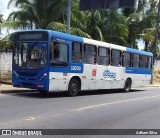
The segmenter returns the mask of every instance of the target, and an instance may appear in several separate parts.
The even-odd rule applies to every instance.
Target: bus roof
[[[50,36],[58,37],[56,38],[61,38],[74,41],[77,42],[86,43],[98,46],[102,46],[114,49],[116,49],[129,52],[134,53],[140,54],[143,55],[152,56],[154,55],[150,52],[148,52],[144,51],[131,48],[126,47],[113,44],[105,42],[103,42],[96,40],[91,39],[78,36],[65,33],[51,30],[37,29],[38,30],[33,30],[17,31],[20,32],[27,32],[36,31],[34,32],[38,31],[36,32],[41,31],[47,32],[51,35]]]

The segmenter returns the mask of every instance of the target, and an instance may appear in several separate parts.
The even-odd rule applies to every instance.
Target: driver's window
[[[51,66],[64,66],[68,64],[69,56],[68,57],[69,53],[68,55],[69,50],[68,49],[68,45],[64,43],[58,42],[55,43],[54,41],[52,45],[51,44],[50,55],[50,62]]]

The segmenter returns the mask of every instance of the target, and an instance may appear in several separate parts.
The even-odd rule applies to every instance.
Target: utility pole
[[[0,14],[0,26],[3,22],[3,16],[4,15]],[[1,33],[1,25],[0,27],[0,35]]]
[[[158,10],[156,22],[156,29],[155,40],[153,48],[153,52],[152,50],[153,54],[153,64],[154,64],[156,56],[156,52],[158,44],[159,28],[159,24],[160,12],[160,0],[159,1],[158,6]]]
[[[68,34],[70,34],[70,26],[71,12],[71,0],[68,0],[67,5],[67,28],[66,29]]]
[[[159,24],[160,12],[160,0],[159,0],[158,5],[158,11],[156,21],[156,28],[155,39],[154,44],[152,49],[153,55],[153,66],[155,64],[156,54],[156,52],[158,44],[159,28]],[[153,73],[152,71],[151,80],[151,84],[153,84]]]

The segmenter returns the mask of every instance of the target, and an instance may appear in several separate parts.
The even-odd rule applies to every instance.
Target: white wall
[[[4,52],[0,52],[0,80],[3,81],[7,80],[11,80],[12,68],[12,52],[7,52],[9,53]]]
[[[156,60],[154,66],[154,71],[160,71],[160,60]]]

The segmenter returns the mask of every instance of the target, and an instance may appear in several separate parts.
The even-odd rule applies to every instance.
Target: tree
[[[66,32],[66,18],[67,18],[66,14],[67,4],[67,0],[41,0],[31,0],[33,1],[27,0],[10,0],[9,4],[7,5],[9,6],[14,3],[17,8],[18,6],[19,10],[10,14],[7,20],[3,25],[5,28],[5,26],[15,28],[19,28],[23,29],[27,28],[34,29],[32,28],[39,29],[48,29],[60,31],[62,32]],[[71,25],[72,25],[71,29],[71,33],[74,34],[86,37],[91,37],[86,33],[84,31],[84,24],[80,21],[84,21],[83,16],[84,16],[82,12],[78,11],[79,3],[79,1],[77,0],[73,0],[72,3],[72,18]],[[77,19],[79,18],[80,20]]]
[[[127,42],[126,40],[128,36],[128,28],[126,25],[125,18],[119,11],[115,10],[97,10],[93,11],[87,12],[88,16],[86,23],[87,22],[86,32],[94,39],[107,42],[116,44],[123,45],[127,46]]]
[[[144,36],[148,35],[142,35],[145,31],[146,33],[146,28],[154,28],[155,26],[157,11],[157,1],[155,0],[137,0],[134,10],[130,10],[130,13],[126,13],[127,10],[123,12],[127,17],[127,22],[129,29],[129,31],[128,42],[130,46],[133,46],[133,48],[136,48],[136,39],[140,37],[145,39],[144,40],[146,45],[147,46],[149,42],[150,41],[143,37]],[[149,48],[144,48],[145,50]]]
[[[86,30],[87,14],[88,13],[79,11],[79,0],[72,0],[71,3],[72,1],[71,16],[71,26],[70,30],[71,34],[72,34],[84,37],[91,38],[91,37]],[[51,22],[47,27],[47,29],[55,30],[63,32],[66,32],[66,22],[67,16],[65,11],[65,13],[62,17],[63,17],[61,21],[57,22]]]
[[[143,38],[144,42],[145,40],[145,45],[144,50],[147,51],[152,51],[151,47],[153,44],[155,40],[155,30],[157,29],[153,28],[148,28],[144,29],[143,33],[138,35],[142,38]]]
[[[19,8],[19,10],[15,12],[12,12],[9,16],[6,23],[3,25],[14,27],[21,27],[34,28],[39,29],[39,28],[43,29],[47,28],[48,24],[54,21],[55,21],[59,20],[63,13],[65,8],[65,5],[66,1],[64,0],[43,0],[10,0],[8,7],[14,2],[15,6]]]
[[[121,11],[113,10],[109,10],[105,15],[104,13],[105,17],[105,28],[104,32],[105,36],[105,40],[108,42],[121,45],[125,46],[129,45],[127,44],[128,32],[128,27],[126,23],[126,19],[125,16],[124,16],[119,12]]]
[[[104,29],[104,24],[103,24],[104,22],[102,16],[101,18],[101,14],[100,12],[96,10],[97,11],[94,11],[88,12],[87,22],[86,26],[87,24],[86,30],[89,35],[94,39],[97,40],[104,41],[104,37],[102,31],[103,27]]]

